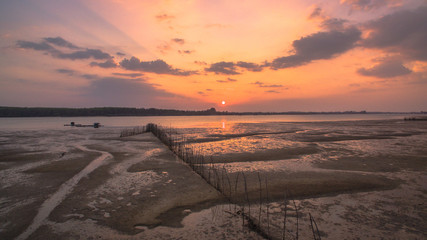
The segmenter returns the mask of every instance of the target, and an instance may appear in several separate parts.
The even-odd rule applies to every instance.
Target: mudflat
[[[121,128],[75,129],[23,131],[9,130],[0,131],[0,239],[160,239],[261,239],[257,233],[247,228],[236,210],[236,205],[242,207],[257,220],[260,227],[274,239],[282,239],[284,209],[287,213],[285,234],[293,238],[297,231],[301,239],[312,239],[309,216],[313,215],[319,226],[321,236],[332,239],[347,239],[356,237],[373,239],[394,238],[402,239],[426,237],[425,227],[427,216],[425,198],[427,191],[425,169],[425,157],[419,155],[406,161],[399,161],[398,155],[388,156],[380,162],[367,158],[344,158],[337,160],[318,161],[313,157],[325,153],[324,149],[332,149],[328,144],[319,151],[319,145],[309,143],[306,147],[267,150],[215,155],[211,164],[219,170],[224,169],[222,194],[209,184],[150,133],[120,138]]]
[[[86,239],[91,238],[114,239],[134,237],[138,239],[155,238],[167,238],[198,236],[221,236],[251,238],[257,235],[240,228],[233,227],[233,223],[226,224],[228,217],[215,214],[216,218],[226,218],[222,221],[212,221],[212,210],[204,210],[223,202],[223,196],[196,174],[184,163],[176,157],[150,133],[118,139],[119,129],[74,129],[65,130],[14,132],[3,132],[1,136],[0,173],[1,186],[0,193],[0,239]],[[208,222],[203,228],[197,225]],[[183,222],[183,218],[189,215],[193,215],[188,218]],[[194,224],[192,218],[196,218]]]

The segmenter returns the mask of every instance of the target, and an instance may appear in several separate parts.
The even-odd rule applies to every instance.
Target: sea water
[[[0,118],[0,129],[29,129],[33,130],[46,129],[65,129],[64,125],[73,122],[85,125],[91,124],[98,122],[105,127],[123,127],[142,126],[148,123],[153,123],[169,127],[179,128],[186,127],[219,127],[224,129],[228,128],[235,123],[251,123],[274,122],[306,122],[329,121],[345,121],[368,120],[399,119],[403,119],[405,115],[397,114],[308,114],[304,115],[251,115],[197,116],[154,116],[134,117],[130,116],[126,117],[39,117],[17,118]]]

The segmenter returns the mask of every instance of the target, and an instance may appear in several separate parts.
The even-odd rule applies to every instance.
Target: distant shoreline
[[[37,107],[6,107],[0,106],[0,117],[86,117],[103,116],[107,117],[130,116],[192,116],[237,115],[304,115],[327,114],[427,114],[427,111],[413,112],[378,112],[356,111],[340,111],[318,112],[289,111],[287,112],[238,112],[218,111],[214,108],[196,111],[192,110],[159,109],[155,108],[138,108],[116,107],[77,108],[59,108]]]

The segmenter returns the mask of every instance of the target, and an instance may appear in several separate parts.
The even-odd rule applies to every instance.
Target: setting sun
[[[373,238],[426,239],[425,208],[427,167],[427,0],[219,0],[78,0],[66,1],[44,0],[0,1],[0,239],[100,238],[105,239],[206,239],[368,239]]]
[[[298,111],[337,111],[356,110],[379,111],[425,111],[427,106],[426,83],[427,66],[425,45],[426,37],[427,6],[424,0],[404,1],[400,0],[280,1],[221,1],[213,3],[207,0],[178,2],[163,0],[155,1],[78,0],[74,1],[43,1],[33,8],[25,1],[1,1],[0,6],[0,46],[2,57],[0,61],[0,106],[99,107],[132,107],[201,110],[216,106],[228,107],[227,111],[262,111],[275,112]]]

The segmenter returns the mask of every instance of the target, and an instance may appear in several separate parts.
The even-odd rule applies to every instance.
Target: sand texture
[[[313,239],[310,222],[310,214],[317,222],[321,239],[426,239],[427,208],[425,204],[427,195],[426,154],[424,144],[427,138],[427,128],[423,125],[407,125],[398,130],[378,129],[378,123],[363,122],[357,127],[344,123],[340,126],[332,126],[327,123],[278,124],[274,123],[240,125],[229,133],[222,130],[180,129],[188,147],[213,156],[209,163],[205,163],[205,169],[216,169],[208,177],[216,179],[211,186],[150,133],[120,138],[121,128],[42,130],[1,130],[0,135],[0,239],[262,239],[261,235],[248,228],[249,222],[241,215],[250,216],[255,224],[273,239],[295,239],[298,231],[299,239]]]

